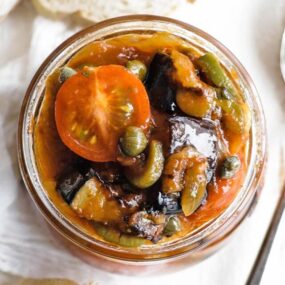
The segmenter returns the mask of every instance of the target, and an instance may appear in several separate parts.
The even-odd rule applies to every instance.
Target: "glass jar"
[[[264,169],[266,153],[266,141],[264,115],[258,95],[250,76],[231,52],[215,39],[197,28],[179,21],[162,17],[143,15],[137,15],[111,19],[94,25],[74,35],[59,46],[44,62],[35,75],[26,93],[19,118],[18,141],[18,152],[20,168],[24,182],[34,202],[54,231],[67,246],[72,248],[72,251],[83,259],[100,267],[111,271],[131,274],[144,273],[166,269],[175,269],[199,261],[215,251],[238,226],[245,217],[252,206],[252,202],[262,181],[262,174]],[[243,91],[252,112],[252,127],[250,135],[249,158],[249,165],[243,186],[230,206],[216,219],[192,234],[179,240],[149,248],[127,248],[111,245],[95,239],[89,236],[70,223],[68,219],[61,214],[48,198],[44,190],[38,174],[33,147],[33,123],[39,110],[44,94],[46,79],[55,69],[62,65],[75,53],[81,48],[92,41],[127,33],[155,32],[158,31],[166,31],[188,41],[199,49],[215,53],[225,67],[229,70],[235,70],[237,82]]]

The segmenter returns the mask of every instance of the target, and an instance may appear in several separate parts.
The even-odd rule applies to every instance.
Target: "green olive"
[[[217,105],[220,106],[223,112],[223,123],[226,128],[232,132],[236,134],[246,134],[249,132],[251,125],[251,121],[250,110],[248,106],[244,101],[243,97],[237,90],[233,82],[227,73],[225,69],[221,64],[216,56],[210,53],[207,53],[198,59],[196,63],[199,68],[206,76],[209,81],[215,86],[221,88],[217,93],[218,100],[217,101]]]
[[[223,162],[221,168],[220,174],[221,178],[225,179],[229,179],[233,177],[237,173],[240,168],[241,164],[240,160],[238,156],[228,156]]]
[[[120,141],[121,143],[122,149],[125,154],[129,156],[136,156],[143,152],[146,147],[148,142],[146,137],[142,129],[138,127],[130,126],[126,128],[125,132]]]
[[[206,193],[207,179],[206,172],[207,164],[207,160],[203,162],[195,163],[194,166],[186,170],[185,177],[185,185],[182,193],[181,202],[182,209],[185,215],[188,216],[192,214],[201,204]]]
[[[179,221],[178,217],[174,216],[173,216],[169,218],[167,223],[164,229],[164,233],[166,236],[170,236],[176,233],[177,231],[178,233],[181,229],[180,221]]]
[[[120,237],[119,243],[121,246],[130,247],[138,247],[146,243],[146,240],[142,238],[136,237],[130,235],[122,234]]]
[[[208,80],[212,82],[215,86],[223,88],[227,88],[227,89],[232,95],[237,96],[238,96],[235,88],[232,82],[232,81],[227,74],[226,71],[220,63],[218,59],[214,54],[210,53],[206,53],[206,54],[200,57],[196,62],[199,68],[206,76]]]
[[[251,127],[251,113],[249,108],[247,104],[243,102],[238,102],[234,100],[230,99],[219,99],[218,104],[221,108],[223,112],[223,124],[227,129],[236,134],[247,134],[249,131]]]
[[[59,79],[58,79],[60,83],[62,83],[72,76],[76,74],[78,72],[72,68],[66,66],[62,68],[60,72]]]
[[[129,235],[123,234],[122,234],[117,230],[112,228],[98,223],[94,223],[94,226],[98,235],[99,235],[105,240],[112,243],[120,245],[126,247],[138,247],[148,242],[145,239]]]
[[[160,177],[162,173],[164,165],[164,160],[162,143],[158,141],[154,140],[150,141],[149,150],[147,161],[143,167],[142,171],[139,171],[139,173],[134,173],[131,168],[126,171],[126,175],[129,181],[135,186],[142,189],[147,188],[153,185]]]
[[[129,71],[135,75],[142,81],[144,80],[147,72],[147,68],[145,64],[142,62],[138,60],[130,60],[132,61],[128,61],[126,67]]]
[[[110,227],[102,225],[103,224],[94,223],[94,226],[98,235],[99,235],[107,241],[110,242],[118,244],[120,239],[120,232]]]

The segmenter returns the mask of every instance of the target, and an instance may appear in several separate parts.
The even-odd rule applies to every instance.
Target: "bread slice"
[[[33,0],[34,5],[39,12],[45,15],[53,17],[60,17],[72,14],[76,14],[85,19],[94,22],[100,21],[108,18],[131,14],[145,14],[168,15],[177,7],[183,3],[187,2],[187,0]]]
[[[21,0],[0,0],[0,23],[8,14],[20,1]]]

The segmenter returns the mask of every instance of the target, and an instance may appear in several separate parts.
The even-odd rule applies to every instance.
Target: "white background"
[[[269,144],[268,149],[269,157],[264,189],[254,212],[243,224],[223,249],[208,259],[183,271],[168,275],[147,277],[130,277],[114,275],[92,268],[73,257],[52,239],[47,230],[38,217],[38,213],[31,207],[31,203],[21,183],[17,166],[15,139],[18,113],[25,90],[34,73],[48,54],[64,40],[83,27],[71,20],[55,21],[37,15],[30,3],[26,0],[15,9],[0,25],[0,206],[0,271],[35,277],[69,277],[82,281],[93,280],[103,285],[154,284],[169,285],[173,284],[226,285],[243,285],[246,280],[257,253],[277,201],[281,185],[281,175],[282,145],[285,146],[284,125],[285,85],[281,78],[279,67],[279,52],[282,32],[285,25],[285,0],[197,0],[194,4],[179,8],[171,16],[197,26],[218,39],[236,55],[251,75],[260,94],[264,106],[267,123]],[[261,284],[285,285],[285,219],[283,218],[266,267]]]

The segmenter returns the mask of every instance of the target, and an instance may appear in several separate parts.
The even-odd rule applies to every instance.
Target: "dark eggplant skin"
[[[159,211],[161,211],[166,214],[171,215],[181,213],[182,211],[180,200],[180,193],[164,194],[166,193],[158,192],[156,203],[156,206]]]
[[[165,216],[159,212],[156,212],[148,213],[145,211],[138,211],[131,215],[128,222],[131,228],[136,234],[139,237],[145,238],[150,240],[154,242],[155,243],[159,241],[161,239],[165,224]],[[164,219],[164,222],[160,223],[157,223],[152,220],[158,215]]]
[[[79,159],[75,164],[73,168],[69,169],[60,176],[57,180],[56,190],[60,193],[64,200],[69,204],[71,203],[74,197],[77,192],[83,185],[86,181],[94,177],[97,177],[101,183],[105,185],[108,190],[110,191],[110,195],[119,200],[125,198],[123,199],[128,199],[131,197],[125,197],[126,195],[131,194],[135,194],[140,193],[137,188],[130,184],[124,176],[120,165],[116,163],[112,162],[100,163],[91,162],[83,159]]]
[[[84,159],[79,158],[74,165],[72,169],[69,169],[60,176],[57,180],[56,190],[60,193],[64,200],[69,204],[71,203],[74,197],[78,190],[82,187],[85,182],[95,176],[103,183],[107,186],[108,185],[114,183],[119,183],[121,179],[120,168],[114,163],[94,163]]]
[[[175,99],[176,97],[176,88],[175,84],[171,81],[171,74],[174,68],[173,65],[172,60],[169,55],[162,53],[156,53],[153,58],[150,64],[145,82],[145,84],[149,97],[152,106],[159,110],[166,111],[164,112],[171,113],[176,112],[177,108]]]
[[[86,179],[81,173],[75,170],[62,176],[59,180],[56,187],[57,190],[61,195],[65,201],[69,204],[71,203],[74,197],[77,192],[81,187],[85,183]]]
[[[161,191],[162,185],[161,187],[162,180],[161,182],[161,178],[158,182],[149,188],[147,194],[145,203],[144,208],[148,213],[151,213],[157,211],[164,213],[162,214],[171,215],[183,212],[182,211],[180,200],[180,194],[182,193],[176,193],[166,194]]]
[[[169,119],[170,129],[170,146],[169,150],[170,154],[173,153],[180,148],[184,146],[191,145],[195,147],[199,152],[208,158],[209,168],[208,167],[207,178],[208,182],[211,180],[215,172],[217,166],[218,150],[218,140],[215,129],[215,126],[213,122],[209,120],[205,120],[197,119],[189,117],[176,116]]]

